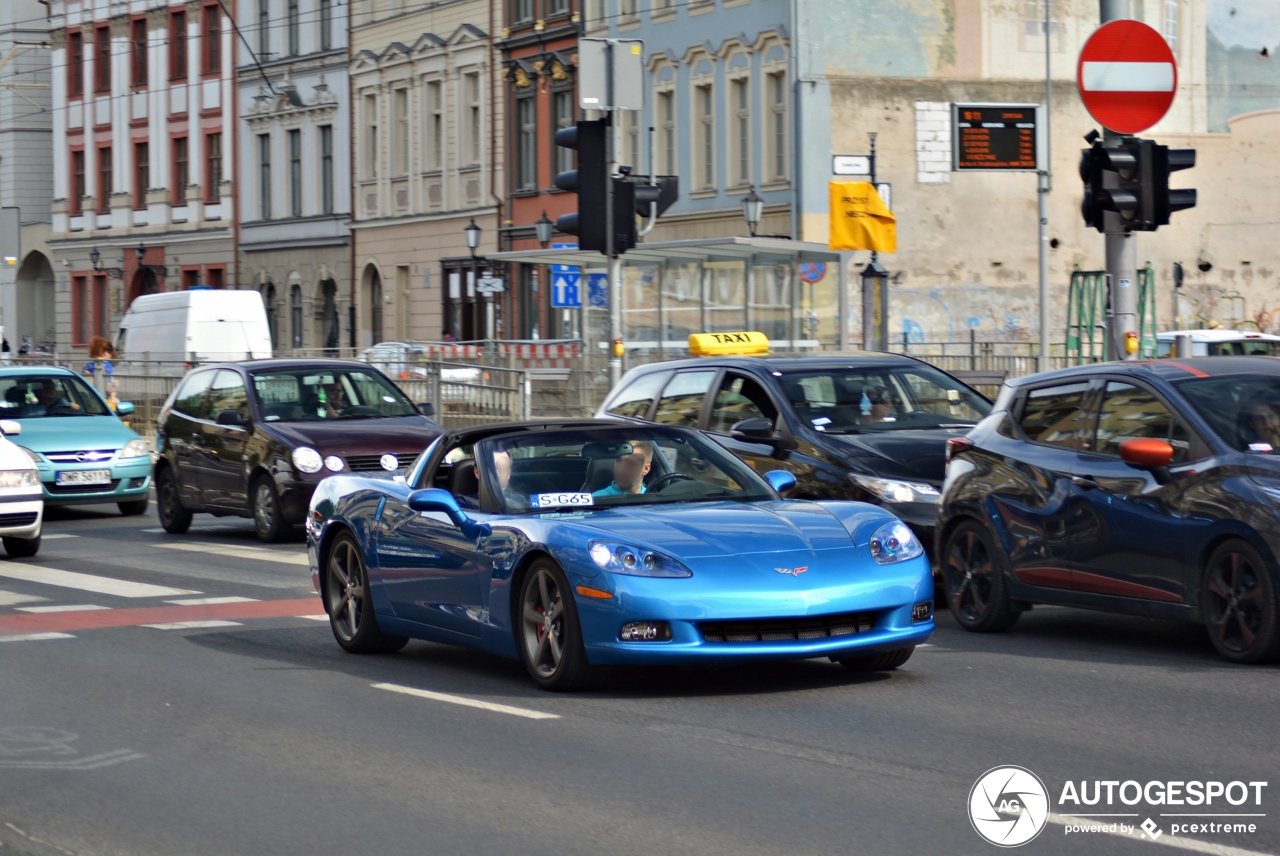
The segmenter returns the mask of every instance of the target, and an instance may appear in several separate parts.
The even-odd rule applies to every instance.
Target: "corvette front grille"
[[[876,626],[880,614],[873,612],[862,612],[795,618],[699,622],[698,627],[705,642],[717,643],[736,643],[801,641],[848,636],[869,631]]]

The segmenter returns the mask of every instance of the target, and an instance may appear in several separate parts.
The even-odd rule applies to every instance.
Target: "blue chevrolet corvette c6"
[[[778,497],[795,479],[783,470],[759,475],[708,437],[689,429],[598,420],[492,425],[453,431],[433,441],[404,476],[345,475],[326,478],[314,493],[306,523],[311,573],[340,646],[353,653],[396,651],[413,638],[477,648],[521,660],[536,683],[547,690],[567,690],[590,684],[609,666],[665,664],[708,665],[767,659],[828,658],[854,670],[889,670],[901,665],[934,630],[932,573],[919,543],[906,524],[882,508],[860,502],[783,500]]]

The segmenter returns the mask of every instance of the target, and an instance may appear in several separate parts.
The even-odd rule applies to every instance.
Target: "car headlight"
[[[938,489],[930,484],[887,479],[858,474],[851,474],[851,478],[858,484],[882,500],[890,502],[936,502],[939,495]]]
[[[874,560],[879,564],[890,564],[918,557],[923,554],[923,547],[913,531],[902,521],[896,520],[879,527],[873,534],[869,543],[869,549]]]
[[[313,474],[319,472],[323,466],[322,456],[316,449],[303,446],[294,450],[292,454],[292,461],[295,467],[302,473]]]
[[[601,568],[612,573],[637,576],[675,578],[692,576],[692,572],[677,560],[660,552],[623,543],[607,541],[592,541],[589,546],[589,553],[594,562]]]
[[[338,472],[344,468],[344,460],[339,456],[331,455],[324,458],[324,466],[331,471]]]
[[[0,489],[32,487],[39,487],[40,483],[36,470],[0,470]]]
[[[34,463],[40,463],[42,459],[39,454],[23,446],[18,446]]]
[[[145,441],[140,438],[136,438],[127,442],[118,455],[121,459],[128,458],[149,457],[150,452]]]

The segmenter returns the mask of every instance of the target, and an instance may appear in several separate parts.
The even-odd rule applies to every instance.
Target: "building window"
[[[767,75],[768,102],[767,119],[769,126],[766,135],[766,166],[769,181],[786,180],[788,173],[787,164],[788,132],[788,116],[787,81],[785,73],[781,71]]]
[[[113,179],[112,170],[112,147],[101,147],[97,151],[99,173],[98,180],[98,202],[97,209],[99,213],[109,213]]]
[[[298,0],[287,0],[287,18],[288,52],[289,56],[297,56],[300,52],[300,25]]]
[[[639,171],[641,165],[640,136],[640,111],[625,111],[625,124],[626,146],[625,152],[626,164],[631,166],[635,171]]]
[[[553,137],[550,147],[552,154],[552,176],[574,169],[574,150],[555,145],[554,134],[559,130],[572,127],[576,124],[576,113],[573,90],[554,90],[551,96],[552,115],[554,124],[552,131]]]
[[[296,284],[291,286],[290,294],[291,340],[293,349],[299,349],[303,347],[303,323],[304,319],[302,290],[300,285]]]
[[[333,129],[331,125],[319,126],[319,131],[321,155],[321,189],[322,211],[326,214],[331,214],[335,212],[333,149]]]
[[[409,122],[408,89],[401,88],[393,90],[392,105],[395,122],[395,136],[393,142],[392,161],[393,165],[392,174],[398,176],[406,176],[409,170],[410,134]]]
[[[532,22],[534,18],[534,0],[515,0],[509,5],[513,12],[513,18],[512,23],[517,24]]]
[[[134,148],[134,209],[146,209],[146,193],[150,185],[149,170],[149,143],[135,143]]]
[[[369,291],[370,307],[370,326],[372,339],[375,344],[384,341],[383,330],[383,289],[379,273],[375,270],[372,275]]]
[[[333,48],[332,5],[332,0],[319,0],[319,40],[321,50],[329,50]]]
[[[83,345],[88,341],[89,337],[87,329],[88,313],[88,297],[87,280],[85,276],[73,276],[71,281],[72,285],[72,345]]]
[[[571,10],[570,0],[548,0],[547,16],[565,15],[569,14]]]
[[[110,89],[110,67],[111,45],[108,25],[95,28],[95,37],[94,50],[95,54],[94,65],[94,87],[96,92],[106,91]]]
[[[203,72],[207,75],[219,74],[221,70],[221,33],[220,10],[217,5],[207,5],[202,9],[203,19],[202,33],[203,65]]]
[[[733,118],[730,163],[731,174],[729,184],[735,186],[743,186],[751,183],[750,154],[751,131],[750,126],[750,81],[746,78],[740,78],[731,82]]]
[[[481,163],[482,129],[481,96],[480,77],[479,73],[469,73],[464,76],[468,115],[467,128],[468,164],[477,165]]]
[[[184,267],[181,271],[181,284],[183,290],[189,290],[200,285],[200,270],[198,266],[195,267]]]
[[[516,190],[533,190],[537,188],[536,165],[537,143],[536,103],[532,96],[517,98],[517,145],[516,160],[517,164],[516,183]]]
[[[696,137],[694,158],[696,166],[695,173],[695,186],[700,189],[710,189],[715,187],[714,130],[714,91],[711,83],[695,86],[695,131]]]
[[[620,17],[625,18],[634,18],[638,13],[637,0],[619,0],[619,7]]]
[[[660,125],[661,141],[659,152],[661,159],[659,174],[673,175],[677,174],[675,108],[675,94],[671,91],[659,92],[657,99],[657,111]]]
[[[205,201],[210,204],[217,204],[220,200],[222,177],[222,133],[207,134],[205,139],[206,155],[206,178]]]
[[[214,289],[221,289],[225,288],[225,268],[221,266],[208,266],[206,273],[206,285]]]
[[[1179,0],[1164,0],[1163,34],[1171,50],[1176,56],[1178,52],[1179,18]]]
[[[185,11],[174,11],[170,16],[169,36],[170,56],[170,78],[174,80],[185,80],[187,76],[188,52],[188,39],[186,17]]]
[[[270,49],[270,0],[258,0],[257,16],[258,28],[257,40],[259,57],[263,59],[269,59],[271,54]]]
[[[71,216],[78,216],[82,214],[82,201],[85,190],[85,154],[83,150],[76,150],[71,152],[72,169],[71,174],[71,185],[69,189],[68,207]]]
[[[302,155],[301,134],[300,130],[289,130],[288,139],[290,163],[290,208],[291,216],[296,217],[302,216]]]
[[[1023,6],[1024,26],[1024,35],[1043,38],[1045,34],[1046,4],[1048,0],[1024,0]],[[1049,32],[1053,35],[1057,35],[1057,20],[1049,19]]]
[[[271,182],[271,138],[269,134],[259,134],[257,138],[259,173],[259,215],[261,220],[270,220],[272,215]]]
[[[131,21],[131,82],[134,87],[146,86],[148,81],[148,43],[147,24],[144,17]]]
[[[177,137],[172,140],[174,163],[172,197],[174,205],[182,206],[186,205],[186,188],[189,182],[188,139],[184,137]]]
[[[378,153],[377,149],[379,140],[378,129],[378,104],[376,95],[365,95],[364,100],[364,123],[366,128],[365,139],[366,143],[363,160],[365,178],[375,180],[378,176]]]
[[[443,169],[444,119],[442,97],[443,91],[441,81],[432,81],[426,84],[427,112],[427,150],[425,154],[425,168],[430,171],[437,171]]]
[[[84,75],[83,71],[84,56],[83,33],[76,31],[68,34],[67,50],[68,58],[68,66],[67,85],[69,97],[83,96]]]
[[[92,334],[104,337],[109,337],[108,320],[108,280],[106,274],[96,274],[93,278],[93,321]]]

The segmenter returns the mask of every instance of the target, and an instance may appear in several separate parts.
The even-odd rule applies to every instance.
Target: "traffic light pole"
[[[1126,346],[1129,333],[1138,334],[1137,318],[1138,300],[1136,282],[1136,248],[1134,236],[1125,226],[1119,213],[1108,211],[1103,214],[1105,218],[1105,249],[1108,293],[1107,339],[1110,344],[1109,355],[1114,360],[1137,359],[1137,351],[1130,353]],[[1100,19],[1102,24],[1130,17],[1130,0],[1100,0]],[[1112,171],[1104,175],[1105,186],[1108,190],[1119,186],[1119,176]],[[1104,128],[1103,140],[1104,144],[1117,142],[1125,136]]]
[[[609,358],[609,386],[611,390],[618,386],[622,372],[622,290],[620,254],[616,252],[616,229],[613,199],[614,189],[612,177],[614,172],[614,128],[612,120],[614,113],[614,39],[607,39],[605,45],[606,101],[605,112],[606,123],[606,203],[605,207],[606,225],[605,253],[608,260],[609,330],[608,340]]]

